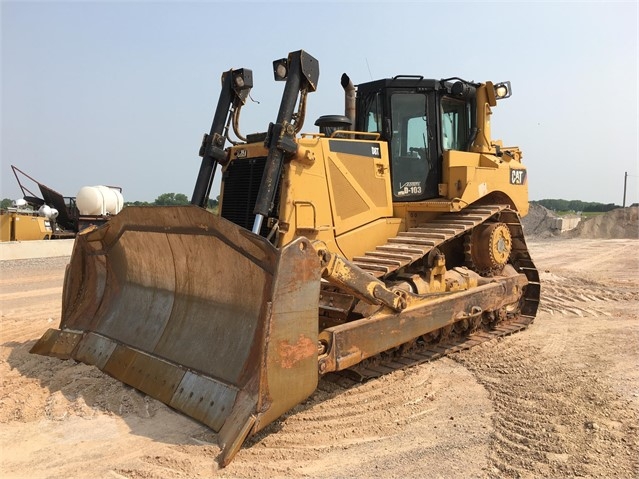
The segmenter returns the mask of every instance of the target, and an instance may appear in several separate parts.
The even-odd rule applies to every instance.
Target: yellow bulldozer
[[[319,63],[302,49],[272,63],[275,80],[285,82],[277,118],[264,133],[241,135],[238,118],[253,85],[251,69],[231,69],[222,75],[220,95],[211,128],[200,148],[201,163],[190,206],[128,207],[104,225],[79,234],[65,275],[60,328],[47,330],[31,352],[88,363],[218,431],[222,466],[230,462],[247,437],[251,436],[312,395],[321,376],[345,371],[364,379],[383,372],[387,364],[411,364],[454,350],[528,327],[536,315],[540,293],[539,276],[527,250],[520,219],[528,210],[527,172],[518,147],[507,147],[491,138],[490,121],[493,107],[511,94],[511,83],[476,83],[457,78],[434,80],[408,74],[354,85],[345,73],[341,79],[345,101],[344,115],[326,115],[317,119],[318,132],[302,133],[308,95],[318,88]],[[219,214],[206,211],[216,169],[222,174]]]

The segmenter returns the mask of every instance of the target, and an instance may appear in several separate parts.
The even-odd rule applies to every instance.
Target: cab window
[[[451,98],[445,97],[441,99],[442,150],[454,150],[465,151],[468,138],[469,113],[469,108],[466,102],[461,101]]]
[[[380,96],[379,94],[375,94],[370,100],[365,116],[365,126],[364,131],[369,132],[382,132],[382,119],[382,106]]]
[[[422,93],[396,93],[391,96],[392,128],[392,135],[390,143],[391,151],[393,191],[395,197],[407,200],[424,197],[426,181],[431,169],[429,163],[428,148],[427,97]]]

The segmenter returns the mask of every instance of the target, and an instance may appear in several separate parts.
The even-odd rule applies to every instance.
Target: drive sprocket
[[[512,236],[508,227],[505,223],[497,222],[481,224],[472,230],[467,236],[465,246],[465,258],[468,266],[481,274],[486,274],[500,272],[508,262],[512,248]]]

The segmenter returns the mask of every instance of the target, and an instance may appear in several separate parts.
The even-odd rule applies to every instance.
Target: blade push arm
[[[228,125],[229,114],[233,113],[244,104],[253,85],[252,70],[243,68],[236,70],[232,69],[222,74],[222,87],[209,134],[205,134],[200,151],[202,159],[192,198],[191,203],[205,208],[208,202],[217,164],[225,158],[224,148],[228,133],[227,123]]]
[[[406,291],[388,289],[385,284],[338,254],[330,252],[324,243],[316,240],[313,244],[320,258],[321,276],[328,281],[345,291],[370,304],[383,304],[395,311],[401,311],[407,307]]]
[[[272,209],[285,153],[293,153],[298,149],[295,140],[295,134],[303,122],[306,94],[315,91],[319,75],[319,64],[317,60],[302,50],[289,53],[288,58],[274,61],[273,66],[276,81],[287,81],[284,90],[276,122],[270,124],[265,144],[268,149],[268,155],[254,211],[255,217],[252,233],[259,234],[263,221]],[[299,95],[300,99],[299,113],[295,114],[295,108]],[[296,122],[292,124],[294,117]]]

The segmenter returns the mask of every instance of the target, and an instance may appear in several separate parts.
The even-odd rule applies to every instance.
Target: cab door
[[[437,151],[433,133],[434,122],[429,121],[430,97],[426,92],[394,91],[390,96],[391,129],[390,148],[393,197],[399,201],[415,201],[427,199],[439,196],[438,188],[441,166],[438,160]]]

